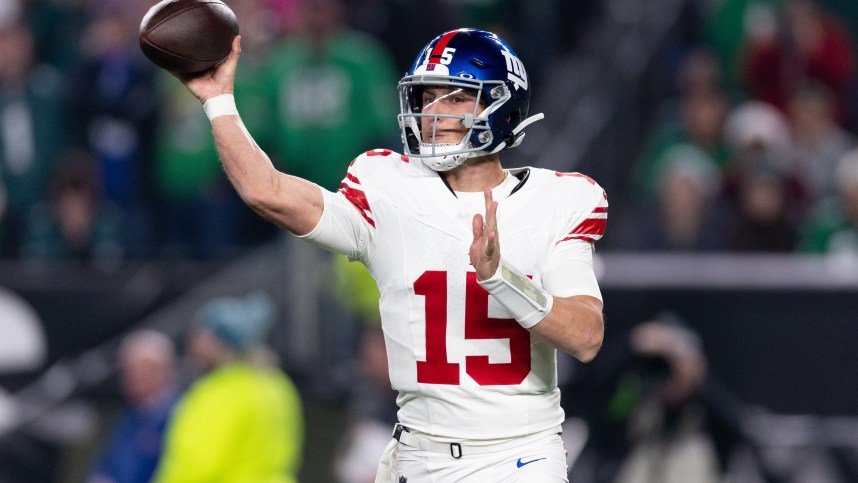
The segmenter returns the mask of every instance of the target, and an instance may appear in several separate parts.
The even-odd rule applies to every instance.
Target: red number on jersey
[[[414,282],[415,294],[425,296],[426,342],[426,361],[417,361],[417,380],[422,383],[459,385],[459,365],[448,362],[446,346],[447,306],[447,293],[446,272],[438,271],[426,271]]]
[[[480,385],[514,385],[522,383],[529,373],[531,368],[530,334],[513,319],[488,318],[488,292],[477,283],[475,273],[469,272],[466,279],[465,339],[508,339],[510,349],[510,363],[490,363],[488,356],[468,355],[465,359],[465,372]],[[417,361],[417,379],[419,383],[459,385],[459,363],[452,363],[448,360],[446,339],[447,325],[447,273],[442,271],[426,271],[414,282],[415,294],[425,296],[426,340],[426,361]]]

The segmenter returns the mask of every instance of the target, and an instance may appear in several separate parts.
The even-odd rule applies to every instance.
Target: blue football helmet
[[[427,166],[436,171],[446,171],[462,165],[468,158],[493,154],[519,145],[524,137],[523,128],[544,117],[540,114],[527,118],[530,100],[530,87],[527,74],[522,63],[507,43],[494,33],[472,29],[459,29],[441,34],[424,47],[406,75],[399,81],[400,111],[398,119],[402,134],[405,154],[422,160]],[[436,114],[424,112],[424,90],[429,86],[444,88],[451,92],[468,92],[475,101],[471,112],[460,115]],[[436,129],[439,118],[456,118],[467,131],[462,140],[455,143],[435,143]]]

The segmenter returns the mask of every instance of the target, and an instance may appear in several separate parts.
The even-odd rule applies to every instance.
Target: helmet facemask
[[[483,156],[497,152],[486,149],[492,144],[493,134],[490,125],[490,115],[495,112],[510,98],[508,89],[502,81],[482,81],[458,77],[431,75],[414,75],[403,78],[399,85],[401,113],[398,117],[406,153],[411,157],[420,158],[427,166],[436,171],[447,171],[461,165],[471,157]],[[463,137],[452,139],[451,126],[461,129]],[[455,125],[444,119],[457,119]]]

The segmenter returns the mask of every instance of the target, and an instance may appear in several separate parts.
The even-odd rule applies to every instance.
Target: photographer
[[[570,467],[582,482],[605,483],[684,482],[713,483],[725,480],[730,456],[740,439],[738,420],[740,406],[709,374],[705,355],[700,338],[675,315],[666,313],[635,326],[615,344],[607,344],[598,364],[578,382],[576,389],[565,392],[582,395],[580,400],[565,406],[573,408],[587,407],[581,416],[587,423],[587,440],[579,457]]]

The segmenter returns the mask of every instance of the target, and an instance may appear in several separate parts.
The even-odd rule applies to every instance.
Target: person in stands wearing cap
[[[187,354],[202,374],[189,388],[179,403],[168,427],[162,458],[154,481],[164,483],[222,482],[287,483],[297,482],[304,437],[302,405],[300,397],[292,381],[272,364],[261,364],[253,355],[255,350],[263,346],[264,338],[275,316],[274,305],[265,294],[253,293],[241,298],[216,298],[205,303],[196,312],[187,342]]]

